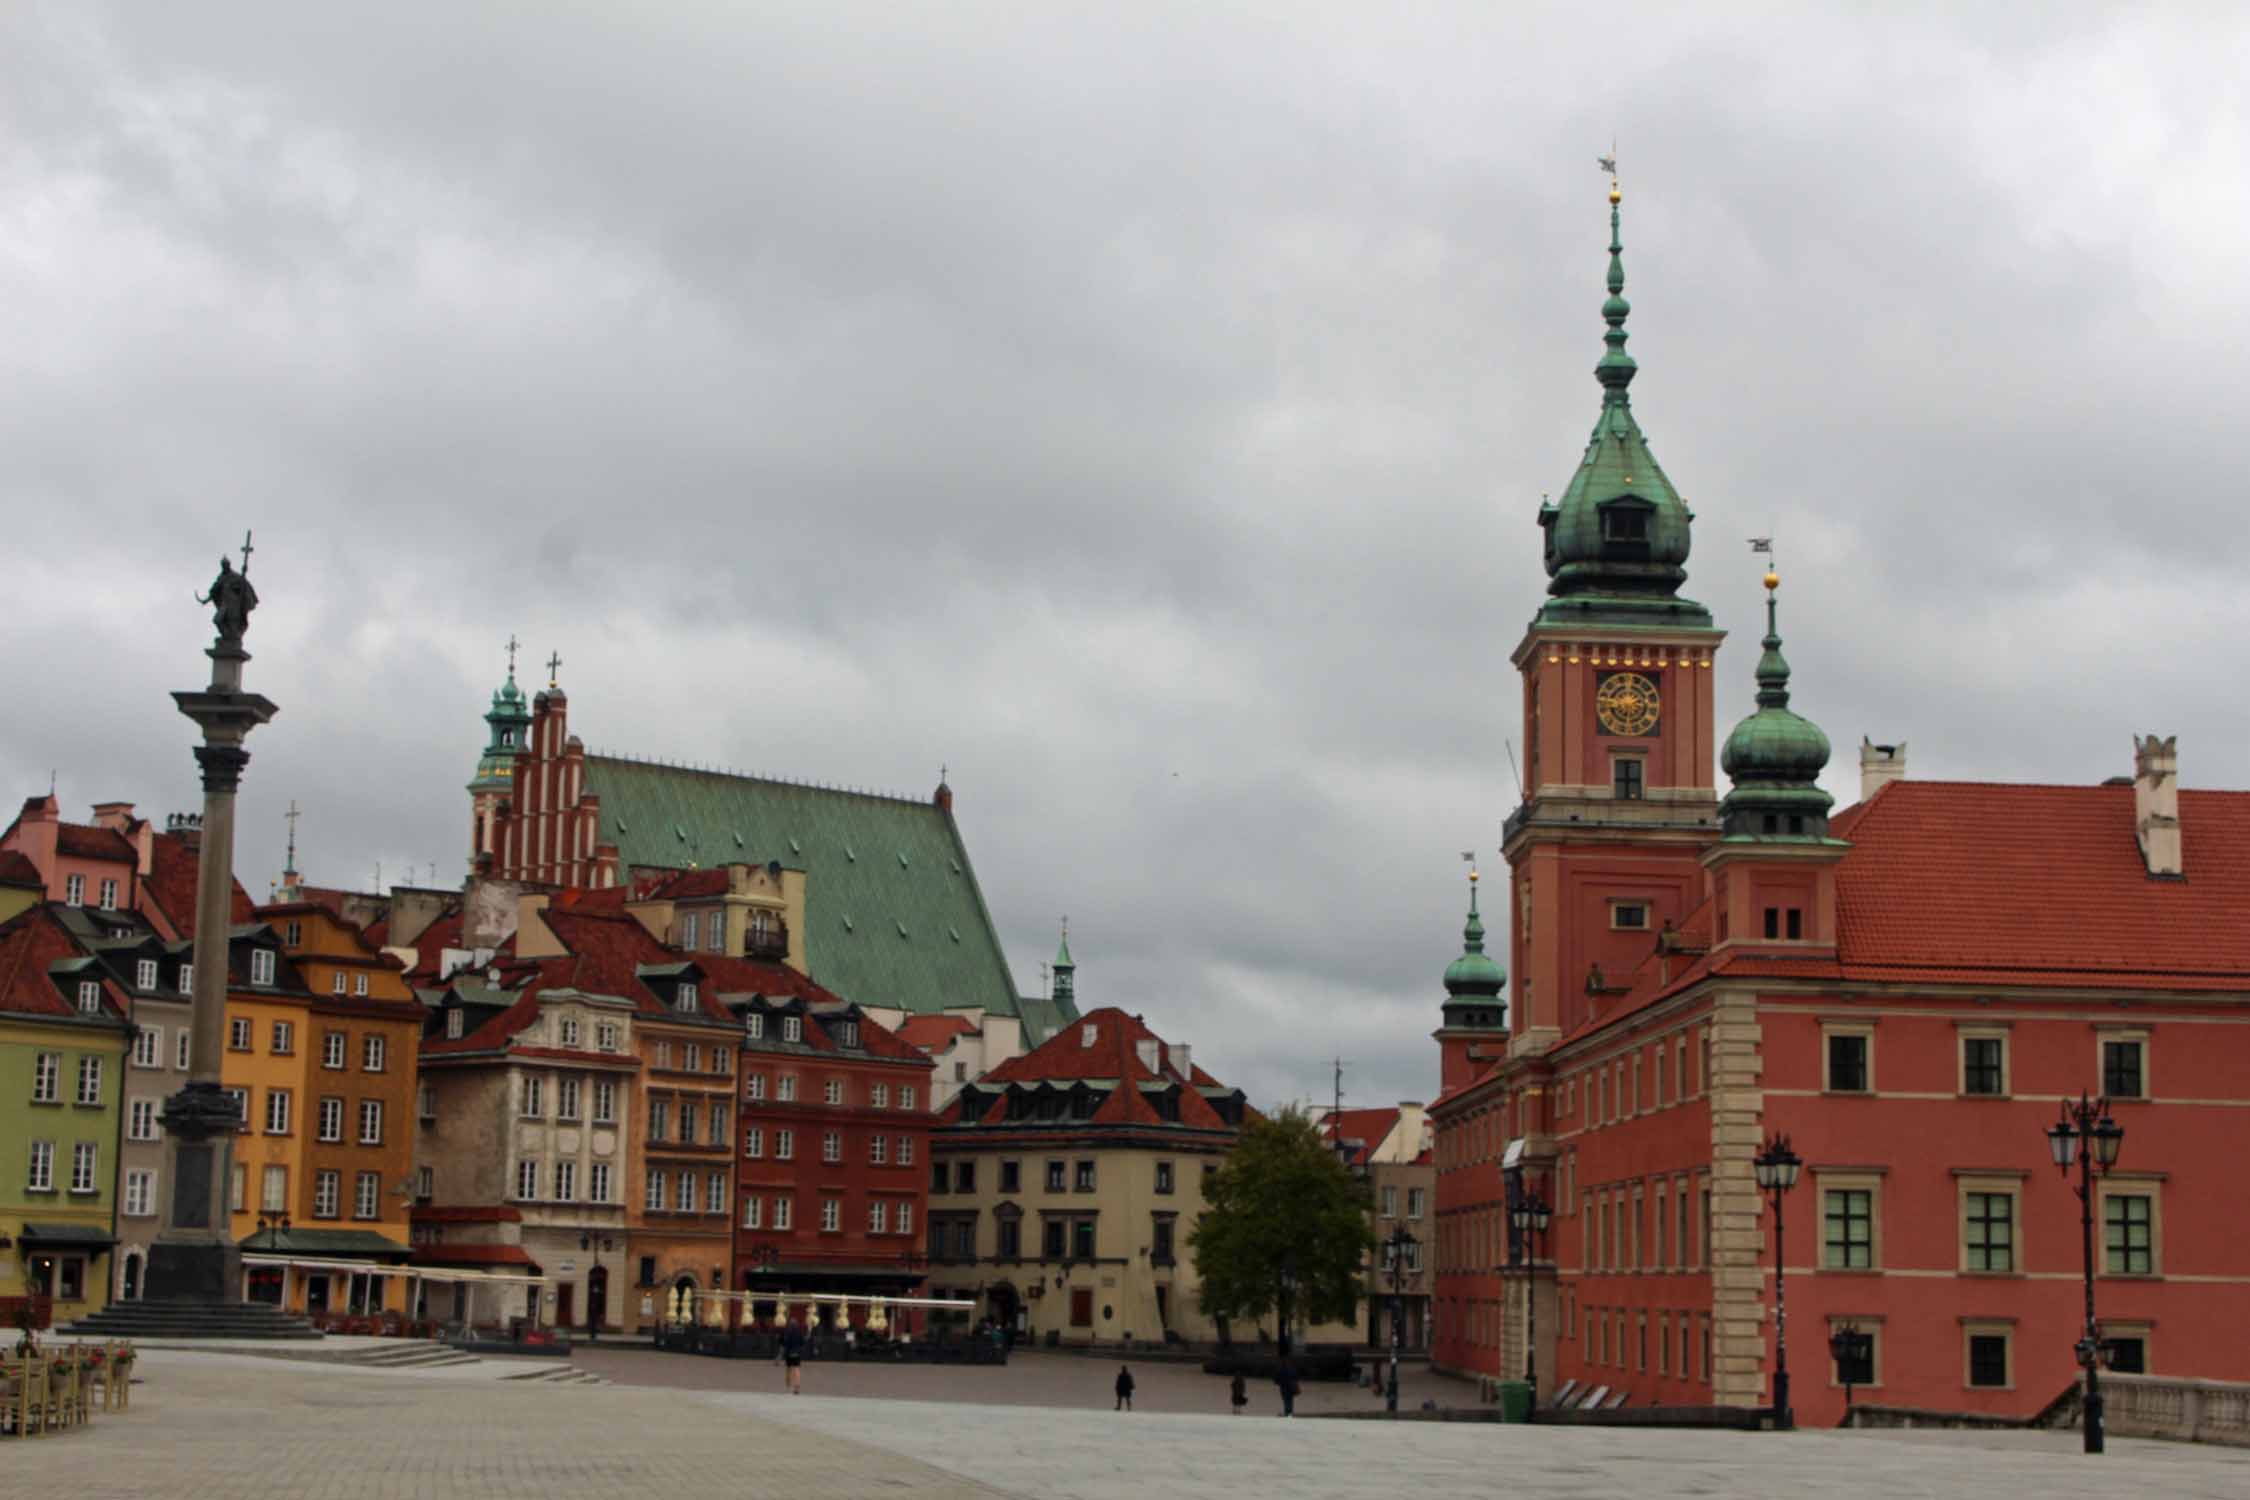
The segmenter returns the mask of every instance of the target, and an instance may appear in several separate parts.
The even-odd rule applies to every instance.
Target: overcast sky
[[[1359,1104],[1433,1095],[1440,973],[1461,943],[1463,849],[1496,870],[1518,696],[1508,658],[1543,593],[1534,511],[1567,481],[1596,412],[1608,144],[1622,156],[1636,412],[1698,518],[1690,588],[1733,634],[1719,661],[1723,716],[1750,708],[1760,590],[1744,537],[1777,534],[1797,703],[1839,747],[1827,785],[1850,803],[1860,735],[1909,741],[1911,775],[2086,782],[2129,771],[2132,732],[2177,732],[2188,785],[2246,786],[2242,669],[2247,34],[2240,8],[1626,6],[841,4],[9,5],[0,21],[0,478],[13,583],[0,787],[164,812],[198,805],[189,727],[166,694],[204,681],[208,616],[189,596],[254,526],[253,686],[282,709],[251,741],[237,868],[263,894],[298,801],[301,869],[323,884],[465,868],[468,780],[511,631],[562,670],[587,745],[925,794],[949,762],[959,818],[1024,990],[1069,913],[1083,1002],[1133,1009],[1259,1101],[1328,1093],[1332,1055]]]

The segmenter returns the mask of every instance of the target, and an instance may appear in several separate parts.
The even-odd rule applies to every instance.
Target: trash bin
[[[1532,1400],[1532,1388],[1529,1383],[1521,1381],[1502,1381],[1498,1388],[1503,1422],[1511,1423],[1523,1423],[1530,1420]]]

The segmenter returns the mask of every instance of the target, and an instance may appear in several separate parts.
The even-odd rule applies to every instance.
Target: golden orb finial
[[[1770,568],[1764,576],[1764,586],[1770,591],[1777,589],[1780,580],[1777,572]]]
[[[1468,874],[1469,881],[1474,884],[1480,880],[1480,873],[1476,868],[1472,867]]]

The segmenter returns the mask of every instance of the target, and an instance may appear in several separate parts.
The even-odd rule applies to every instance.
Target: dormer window
[[[765,1029],[764,1024],[765,1018],[762,1013],[752,1011],[745,1017],[745,1034],[749,1040],[759,1040],[763,1038]]]
[[[803,1040],[801,1018],[796,1016],[785,1016],[782,1021],[782,1041],[792,1043],[799,1043]]]
[[[136,965],[136,988],[143,991],[154,991],[158,985],[158,962],[152,959],[140,959]]]
[[[86,1014],[99,1014],[101,1009],[101,987],[99,981],[81,981],[78,988],[78,1010]]]
[[[250,972],[251,984],[259,986],[271,986],[275,981],[276,964],[274,952],[270,949],[259,948],[251,950],[250,959]]]
[[[1089,1048],[1096,1045],[1098,1032],[1095,1024],[1089,1022],[1082,1025],[1081,1030],[1081,1046]]]
[[[464,1011],[456,1007],[447,1011],[445,1028],[447,1039],[460,1039],[464,1034]]]
[[[840,1023],[838,1029],[838,1040],[840,1045],[847,1048],[857,1048],[860,1044],[860,1034],[859,1023],[855,1020],[847,1020]]]
[[[581,1028],[580,1023],[576,1018],[564,1017],[559,1024],[560,1045],[566,1048],[576,1049],[580,1045]]]
[[[682,981],[677,988],[675,1002],[675,1009],[682,1012],[694,1012],[699,1008],[697,983],[691,981]]]
[[[1606,543],[1630,543],[1645,544],[1649,541],[1650,513],[1646,505],[1613,503],[1600,509],[1602,540]]]

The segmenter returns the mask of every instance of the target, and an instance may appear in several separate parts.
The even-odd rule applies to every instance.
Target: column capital
[[[206,744],[194,746],[194,754],[202,773],[204,790],[208,793],[234,794],[238,789],[242,774],[250,759],[250,752],[239,746]]]

